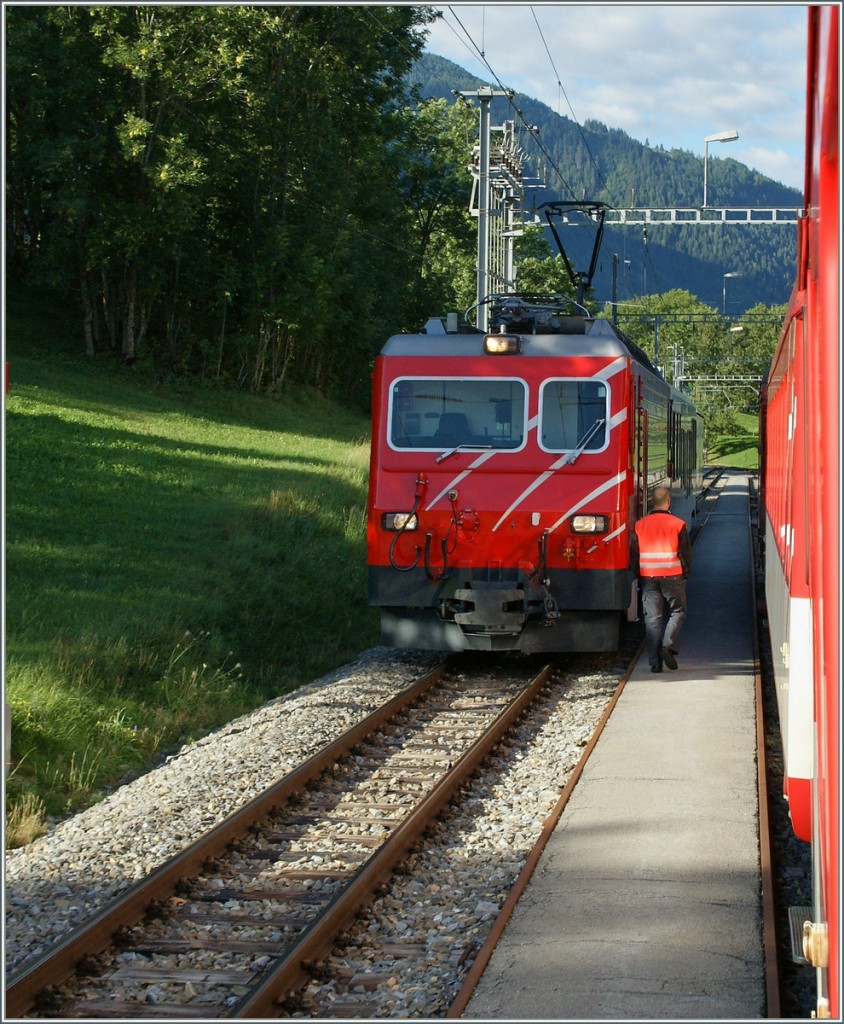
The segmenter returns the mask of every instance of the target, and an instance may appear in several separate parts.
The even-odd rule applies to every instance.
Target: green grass
[[[79,809],[130,771],[144,770],[165,752],[351,658],[378,639],[377,617],[366,598],[365,516],[369,422],[312,394],[269,398],[182,384],[164,384],[72,354],[54,323],[32,344],[37,315],[8,309],[7,334],[11,387],[6,399],[6,698],[12,710],[11,770],[7,790],[7,842],[15,840],[10,822]]]
[[[708,447],[707,458],[710,464],[730,467],[740,469],[759,470],[759,445],[758,417],[756,413],[734,412],[717,427],[710,429],[707,434],[707,443]]]

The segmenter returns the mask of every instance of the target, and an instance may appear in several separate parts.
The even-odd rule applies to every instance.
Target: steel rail
[[[279,1002],[311,980],[310,967],[331,951],[338,935],[373,898],[378,887],[387,880],[395,867],[487,755],[530,705],[551,676],[555,666],[547,664],[509,705],[501,711],[487,730],[482,734],[353,877],[341,894],[327,906],[320,916],[304,933],[255,988],[229,1010],[228,1017],[265,1018],[279,1015]]]
[[[316,778],[354,746],[429,689],[446,674],[453,659],[447,659],[308,760],[162,865],[76,929],[37,959],[25,965],[10,977],[6,988],[5,1009],[6,1017],[22,1017],[33,1007],[40,992],[49,986],[59,985],[72,975],[86,957],[100,953],[110,945],[119,929],[132,926],[140,920],[151,903],[168,898],[182,879],[196,874],[206,862],[222,854],[230,844],[244,836],[253,824],[287,801],[310,781]]]

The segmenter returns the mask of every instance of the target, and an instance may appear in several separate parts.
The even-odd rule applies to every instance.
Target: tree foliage
[[[419,228],[406,213],[401,177],[416,139],[405,127],[405,74],[422,49],[425,8],[292,6],[129,6],[98,7],[15,7],[7,17],[8,201],[9,269],[77,295],[88,352],[118,351],[124,359],[151,358],[162,373],[183,372],[231,380],[256,390],[301,383],[363,395],[374,348],[403,320],[406,284],[418,267]]]
[[[785,306],[771,307],[758,304],[739,317],[730,317],[703,303],[687,291],[675,289],[663,294],[643,297],[635,310],[619,309],[618,325],[660,368],[669,382],[690,393],[705,415],[708,429],[716,425],[727,428],[735,411],[757,411],[761,383],[767,376],[785,314]]]

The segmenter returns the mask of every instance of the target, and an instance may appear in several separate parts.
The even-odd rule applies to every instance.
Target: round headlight
[[[406,512],[387,512],[382,514],[382,526],[385,530],[402,531],[409,531],[418,529],[418,520],[416,515]]]

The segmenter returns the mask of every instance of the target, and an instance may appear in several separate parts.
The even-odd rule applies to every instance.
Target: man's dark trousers
[[[679,652],[679,633],[687,615],[686,592],[686,581],[682,575],[657,577],[641,577],[642,600],[646,634],[646,647],[651,668],[662,668],[661,647],[667,647],[675,653]],[[667,605],[668,621],[665,622],[665,611]]]

